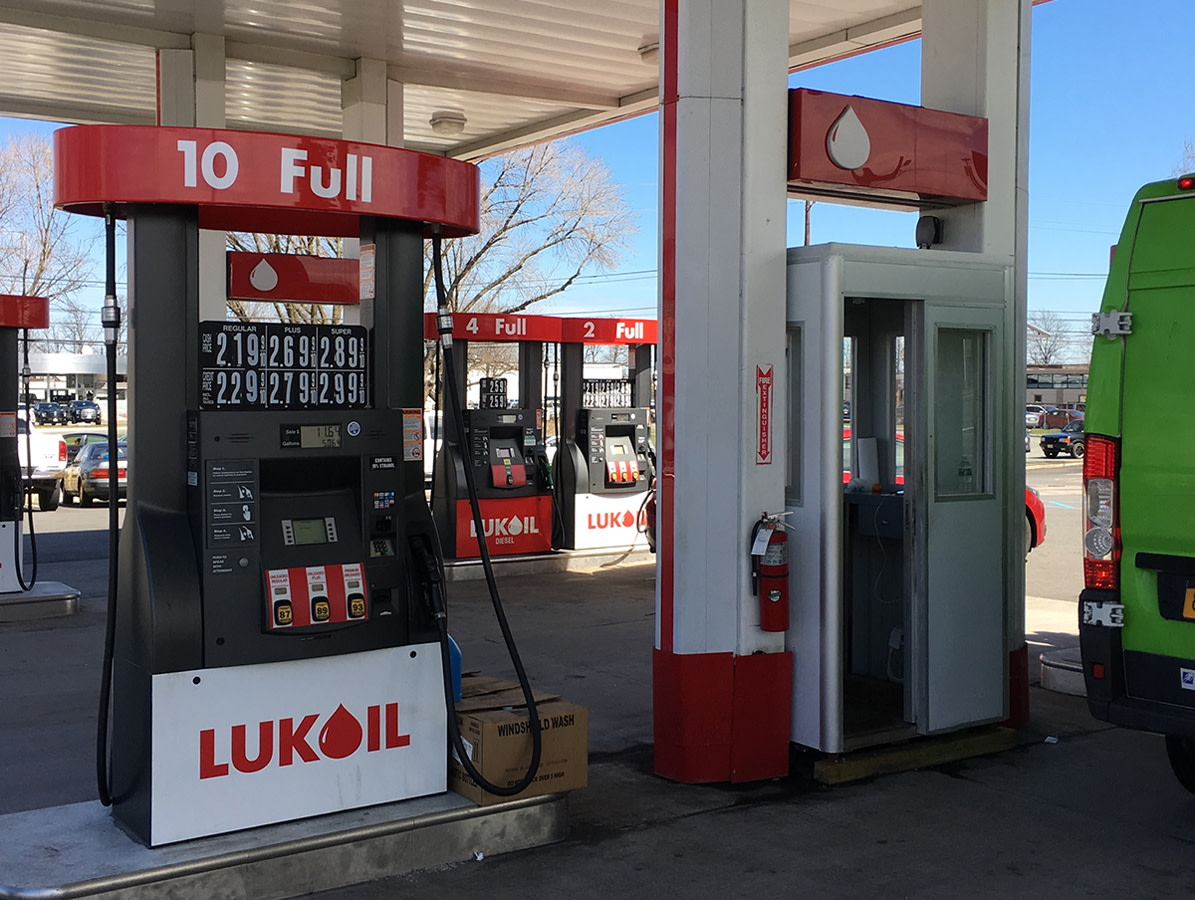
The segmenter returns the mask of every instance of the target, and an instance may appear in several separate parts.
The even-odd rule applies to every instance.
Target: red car
[[[1025,543],[1026,554],[1044,541],[1046,533],[1045,512],[1044,505],[1036,489],[1026,486],[1025,493],[1026,526]],[[843,483],[848,484],[852,476],[849,470],[851,427],[843,426],[844,462],[849,467],[843,473]],[[898,433],[896,437],[897,443],[897,461],[898,473],[895,480],[897,484],[903,484],[903,435]]]
[[[1025,539],[1025,550],[1026,554],[1044,542],[1046,534],[1045,512],[1044,505],[1036,489],[1026,486],[1025,491],[1026,524]],[[652,489],[646,501],[646,532],[650,550],[654,553],[656,549],[655,535],[656,517],[656,502],[653,479]],[[850,427],[843,427],[844,441],[849,447]],[[849,483],[851,476],[850,471],[843,471],[843,484]],[[896,483],[903,483],[903,475],[897,474]],[[898,435],[896,439],[903,444],[903,436]]]

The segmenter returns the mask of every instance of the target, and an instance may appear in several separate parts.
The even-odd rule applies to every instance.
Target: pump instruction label
[[[258,538],[257,501],[257,461],[252,459],[239,460],[213,460],[208,462],[206,475],[207,511],[207,533],[208,547],[212,549],[256,544]]]
[[[230,322],[204,322],[199,325],[200,405],[203,409],[273,410],[288,409],[348,409],[368,407],[369,329],[358,325],[327,325]]]

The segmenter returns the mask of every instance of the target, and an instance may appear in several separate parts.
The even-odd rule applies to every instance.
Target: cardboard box
[[[531,757],[532,739],[522,693],[517,684],[496,679],[465,676],[462,680],[462,701],[457,704],[457,722],[472,763],[486,780],[499,785],[513,785],[524,776]],[[533,690],[541,723],[542,743],[541,760],[536,780],[516,797],[523,798],[576,789],[587,786],[588,742],[588,717],[586,708],[554,695]],[[516,798],[502,797],[484,791],[466,772],[453,753],[449,759],[449,788],[483,806]]]

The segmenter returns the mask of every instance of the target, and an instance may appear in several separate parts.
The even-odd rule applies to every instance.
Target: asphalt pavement
[[[651,650],[654,636],[654,567],[624,565],[590,571],[498,578],[510,622],[533,683],[587,706],[590,713],[590,785],[569,797],[570,837],[561,843],[529,851],[479,859],[326,893],[326,898],[525,898],[530,897],[613,898],[782,896],[820,898],[971,898],[1190,897],[1195,891],[1195,799],[1172,779],[1160,737],[1105,726],[1089,717],[1083,699],[1031,688],[1031,718],[1013,751],[833,788],[815,786],[802,763],[786,778],[746,786],[674,784],[652,774]],[[0,813],[94,799],[95,722],[103,632],[107,509],[38,513],[41,575],[81,589],[80,613],[72,618],[0,625]],[[512,673],[481,581],[450,584],[451,629],[463,648],[465,669],[508,678]],[[1069,542],[1048,506],[1048,542],[1030,555],[1030,566],[1051,562],[1041,551]],[[1066,485],[1059,483],[1057,502],[1067,503]],[[1039,600],[1066,604],[1044,592]],[[1031,573],[1030,592],[1041,590]]]

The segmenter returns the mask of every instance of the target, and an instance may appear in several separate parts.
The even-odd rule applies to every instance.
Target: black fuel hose
[[[416,551],[428,572],[429,590],[438,627],[442,652],[449,741],[459,761],[471,778],[485,790],[498,796],[515,796],[533,783],[538,773],[542,752],[541,722],[530,685],[507,620],[495,580],[481,516],[476,484],[471,464],[464,466],[466,486],[484,574],[495,615],[524,697],[532,743],[532,755],[526,774],[510,786],[495,785],[483,777],[474,766],[464,745],[456,719],[452,684],[446,609],[438,567],[422,543],[417,543]],[[451,346],[452,329],[442,271],[440,227],[436,226],[432,234],[433,271],[439,313],[437,319],[443,363],[445,391],[457,434],[463,436],[465,432],[462,399],[459,392]]]
[[[118,463],[116,398],[117,380],[116,350],[120,324],[120,313],[115,294],[115,213],[111,204],[105,204],[106,262],[106,297],[101,319],[105,332],[107,372],[107,404],[109,460],[109,519],[107,609],[96,739],[96,771],[98,796],[103,806],[112,806],[108,756],[108,735],[115,636],[118,575],[119,519],[118,504]]]
[[[22,508],[18,507],[18,513],[14,526],[14,553],[13,560],[18,583],[23,592],[29,592],[36,585],[38,576],[38,557],[33,512],[32,470],[33,470],[31,437],[33,426],[33,413],[29,401],[29,380],[30,376],[28,334],[27,327],[23,332],[23,362],[22,375],[23,393],[26,405],[26,471],[22,471],[20,481],[21,486]],[[21,543],[20,524],[22,512],[27,513],[31,548],[32,570],[29,582],[25,582],[21,558]],[[29,477],[28,483],[25,478],[27,473]]]

